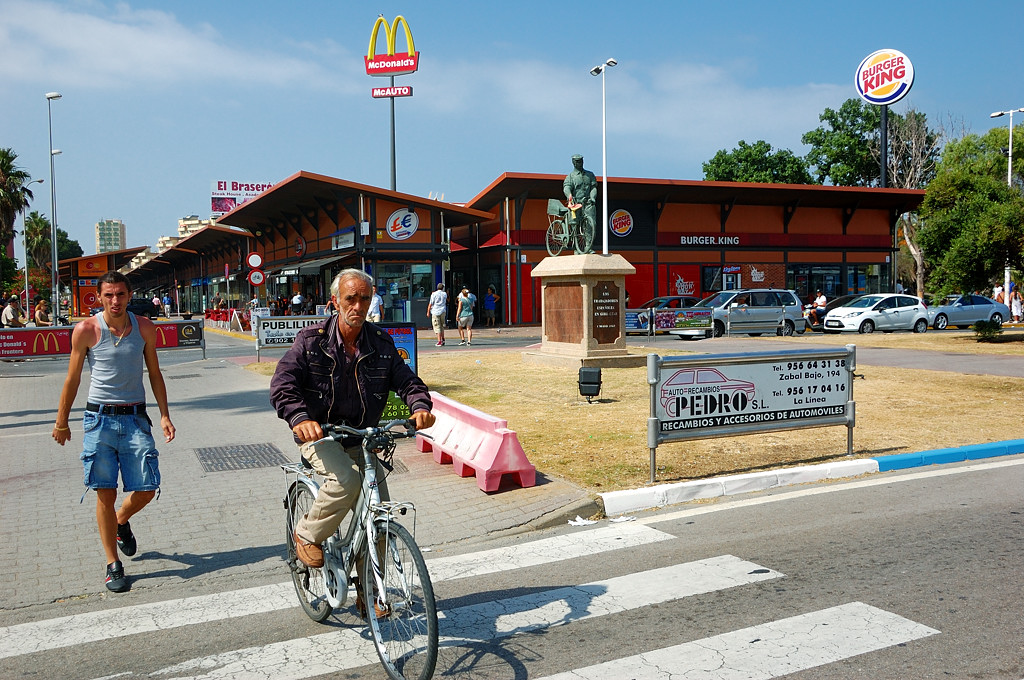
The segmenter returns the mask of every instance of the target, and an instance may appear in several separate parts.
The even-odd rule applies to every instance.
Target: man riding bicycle
[[[334,533],[360,493],[362,453],[359,438],[320,441],[324,436],[320,423],[344,423],[357,428],[375,426],[383,413],[390,391],[394,390],[410,408],[416,429],[429,428],[435,421],[428,389],[401,357],[389,333],[365,320],[372,298],[373,278],[359,269],[346,269],[339,273],[331,285],[331,300],[340,312],[322,322],[303,328],[286,354],[279,362],[270,385],[270,400],[278,415],[290,425],[302,456],[325,479],[309,512],[295,527],[296,556],[309,567],[318,568],[324,565],[321,543]],[[382,501],[389,498],[383,472],[378,470],[379,489]]]

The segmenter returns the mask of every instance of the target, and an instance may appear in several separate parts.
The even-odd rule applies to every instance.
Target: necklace
[[[108,326],[112,336],[113,340],[113,346],[118,347],[121,342],[128,335],[130,331],[130,324],[126,323],[123,329],[119,330],[120,335],[116,334],[114,327]]]

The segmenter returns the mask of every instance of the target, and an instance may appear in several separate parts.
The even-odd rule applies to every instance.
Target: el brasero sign
[[[414,73],[418,68],[418,61],[419,55],[415,49],[413,37],[407,21],[399,14],[391,25],[383,16],[378,16],[372,31],[368,51],[365,59],[366,73],[371,76],[394,76]],[[399,24],[403,25],[407,44],[407,51],[403,53],[396,52],[396,40]],[[386,55],[376,55],[376,44],[381,25],[385,31],[387,46]]]
[[[908,57],[898,50],[890,49],[883,49],[870,54],[860,63],[855,76],[855,85],[861,98],[869,103],[877,105],[891,105],[902,99],[911,89],[914,79],[914,68]]]

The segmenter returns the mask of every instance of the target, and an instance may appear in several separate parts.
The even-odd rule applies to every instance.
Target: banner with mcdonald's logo
[[[47,328],[36,328],[4,329],[0,331],[0,359],[20,358],[35,356],[52,356],[69,355],[71,348],[71,327],[59,327]]]

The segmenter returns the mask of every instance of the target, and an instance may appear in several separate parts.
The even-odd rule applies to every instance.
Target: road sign
[[[260,269],[254,269],[250,271],[248,276],[248,280],[250,284],[257,287],[263,285],[265,281],[265,276],[264,272]]]

